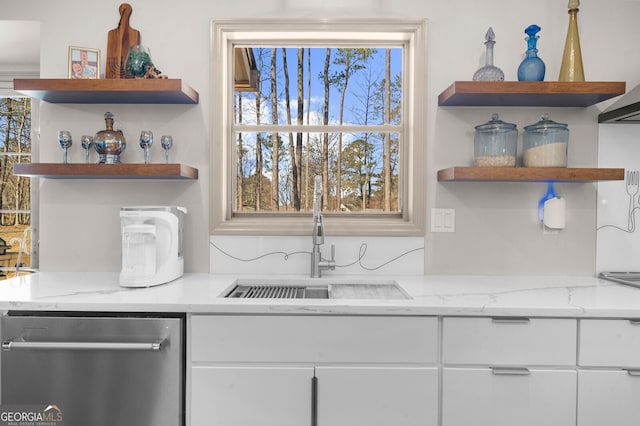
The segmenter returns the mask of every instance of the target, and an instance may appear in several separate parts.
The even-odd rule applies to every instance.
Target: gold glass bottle
[[[569,20],[569,24],[558,81],[585,81],[583,65],[578,31],[577,16],[579,9],[579,0],[569,0],[568,6]]]

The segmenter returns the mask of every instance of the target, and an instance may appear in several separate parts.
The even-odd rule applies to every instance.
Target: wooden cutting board
[[[106,60],[105,78],[125,78],[125,62],[129,47],[140,44],[140,32],[130,27],[129,21],[132,11],[131,5],[124,3],[119,6],[120,20],[117,28],[110,30],[108,34]]]

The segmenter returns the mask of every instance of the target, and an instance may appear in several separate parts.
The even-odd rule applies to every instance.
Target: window
[[[13,171],[13,165],[17,163],[31,163],[31,99],[24,97],[0,97],[0,238],[0,278],[13,277],[16,266],[32,267],[31,250],[31,194],[30,179],[26,177],[14,176]]]
[[[309,235],[314,195],[314,176],[322,176],[322,206],[326,231],[329,235],[424,235],[424,188],[426,45],[425,20],[333,20],[326,21],[256,20],[252,21],[213,21],[212,26],[212,87],[211,230],[212,234],[263,235]]]

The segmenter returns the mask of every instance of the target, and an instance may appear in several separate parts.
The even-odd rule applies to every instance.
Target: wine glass
[[[85,151],[85,162],[89,164],[90,153],[90,149],[93,145],[94,139],[93,141],[93,136],[88,135],[85,135],[81,136],[81,145],[82,147]]]
[[[69,149],[72,145],[72,136],[70,131],[62,130],[58,132],[58,137],[59,143],[63,150],[63,163],[67,163],[68,151],[68,147]]]
[[[153,135],[152,131],[142,130],[140,137],[140,147],[144,149],[144,164],[150,164],[149,155],[149,149],[153,143]]]
[[[161,145],[162,147],[165,151],[165,162],[169,164],[169,150],[172,148],[173,144],[173,140],[172,136],[168,135],[163,135],[161,138]]]

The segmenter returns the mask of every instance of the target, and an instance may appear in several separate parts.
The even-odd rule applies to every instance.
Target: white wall
[[[598,186],[598,208],[597,256],[596,271],[606,271],[640,271],[640,225],[639,213],[640,209],[640,193],[637,186],[629,185],[631,182],[626,177],[625,181],[600,182]],[[613,163],[618,167],[624,167],[628,173],[640,172],[640,125],[602,124],[599,129],[599,167],[611,167]]]
[[[208,199],[209,79],[209,23],[213,19],[270,17],[426,17],[429,21],[428,131],[426,135],[428,180],[425,189],[430,207],[456,209],[456,233],[425,234],[424,267],[425,273],[501,274],[554,274],[587,275],[594,273],[596,248],[596,184],[558,184],[557,189],[567,200],[567,228],[558,235],[543,235],[536,219],[536,204],[547,188],[542,184],[504,183],[437,183],[435,171],[448,166],[470,164],[473,153],[473,126],[487,121],[493,112],[498,112],[504,120],[518,124],[519,129],[538,120],[543,112],[549,112],[553,120],[570,124],[569,166],[578,167],[597,166],[597,115],[608,103],[588,108],[437,108],[437,95],[455,80],[469,80],[484,60],[484,34],[490,25],[496,33],[495,65],[503,69],[506,80],[516,80],[516,70],[526,48],[523,29],[534,22],[540,26],[539,54],[547,66],[547,80],[557,79],[568,19],[565,0],[541,0],[534,2],[519,0],[350,0],[262,0],[230,1],[187,0],[179,2],[132,1],[131,25],[142,33],[142,43],[150,47],[155,64],[168,76],[183,79],[201,93],[199,106],[81,105],[43,104],[41,112],[39,147],[40,161],[59,161],[61,154],[55,139],[56,131],[65,127],[78,135],[103,129],[102,114],[109,109],[122,124],[130,144],[123,161],[141,161],[142,152],[134,142],[141,128],[150,128],[158,134],[173,133],[176,143],[172,154],[176,160],[198,168],[201,176],[196,182],[134,181],[71,181],[45,180],[41,181],[40,264],[43,270],[120,270],[119,207],[127,204],[182,204],[189,209],[186,233],[186,270],[209,271]],[[119,1],[60,0],[55,2],[2,0],[3,19],[38,20],[42,23],[41,77],[66,78],[68,45],[106,49],[107,32],[117,26]],[[586,78],[591,81],[626,81],[628,90],[640,82],[640,56],[634,48],[640,42],[636,28],[640,13],[640,2],[617,0],[583,0],[578,16]],[[243,239],[225,239],[225,250],[234,251],[247,242]],[[384,249],[387,240],[368,241],[369,250]],[[81,161],[81,150],[73,150],[71,161]],[[152,154],[160,160],[159,148]],[[400,240],[393,247],[404,247]]]

